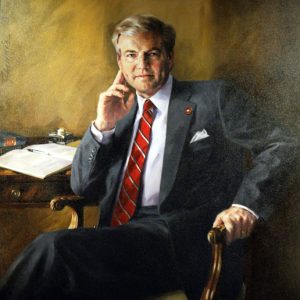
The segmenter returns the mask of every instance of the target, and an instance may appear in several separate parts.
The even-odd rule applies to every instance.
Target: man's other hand
[[[213,224],[213,227],[219,226],[224,224],[226,231],[226,243],[228,244],[232,243],[235,239],[242,239],[248,237],[251,233],[257,221],[257,219],[255,215],[243,208],[239,207],[232,206],[218,214]]]
[[[97,113],[97,117],[94,124],[98,130],[103,131],[114,129],[116,122],[123,118],[129,112],[132,107],[134,103],[135,97],[135,93],[126,86],[126,82],[124,77],[120,69],[112,85],[104,92],[100,94],[98,104]]]

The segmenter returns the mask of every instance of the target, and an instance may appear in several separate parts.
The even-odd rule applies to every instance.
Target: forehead
[[[161,36],[152,32],[147,32],[143,33],[139,33],[132,36],[122,35],[120,37],[118,43],[118,48],[122,51],[120,52],[133,51],[148,51],[152,49],[162,49],[163,45]]]

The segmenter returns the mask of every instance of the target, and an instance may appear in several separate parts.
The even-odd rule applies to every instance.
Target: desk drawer
[[[17,182],[4,184],[0,184],[0,203],[3,204],[28,204],[28,205],[40,203],[48,202],[55,196],[62,194],[72,193],[69,185],[69,181],[65,181],[53,182],[47,182],[43,181],[37,182]]]

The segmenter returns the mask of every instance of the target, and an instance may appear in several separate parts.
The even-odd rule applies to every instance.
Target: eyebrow
[[[144,52],[148,53],[146,52],[156,51],[160,51],[161,53],[162,49],[160,48],[152,48]],[[127,50],[126,49],[125,53],[138,52],[140,51],[134,50],[129,50],[131,49]]]

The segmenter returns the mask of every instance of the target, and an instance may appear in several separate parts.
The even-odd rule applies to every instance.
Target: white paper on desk
[[[20,150],[19,149],[8,152],[0,157],[0,167],[8,169],[28,175],[43,179],[47,176],[70,168],[76,149],[76,148],[61,145],[53,144],[43,144],[30,146]],[[27,151],[31,150],[35,152]]]
[[[77,148],[64,145],[61,145],[53,143],[49,143],[47,144],[38,144],[29,146],[23,149],[25,149],[34,150],[38,152],[41,152],[48,155],[59,158],[63,159],[68,160],[72,162]]]

